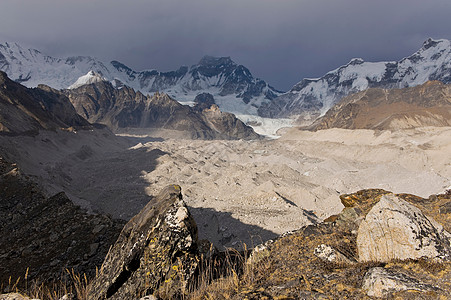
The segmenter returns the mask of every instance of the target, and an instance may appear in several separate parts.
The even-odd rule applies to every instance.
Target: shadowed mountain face
[[[4,72],[0,72],[0,133],[4,133],[13,135],[20,134],[36,134],[38,130],[42,129],[53,130],[60,128],[79,127],[86,127],[90,126],[89,122],[78,115],[68,99],[57,91],[47,86],[40,85],[36,88],[30,89],[23,86],[9,79]]]
[[[369,89],[346,97],[308,128],[314,130],[333,128],[394,130],[402,128],[411,128],[425,126],[451,126],[451,85],[446,85],[437,81],[430,81],[422,85],[410,88],[385,90],[386,89],[375,88]]]
[[[74,89],[64,90],[63,93],[67,95],[77,111],[81,115],[91,122],[101,123],[106,125],[114,131],[126,128],[141,128],[174,130],[187,133],[188,137],[204,139],[255,139],[260,138],[251,127],[247,126],[232,114],[220,112],[216,106],[211,109],[202,110],[183,105],[165,94],[156,93],[152,96],[146,96],[125,85],[117,89],[110,83],[103,80],[95,83],[83,85]]]

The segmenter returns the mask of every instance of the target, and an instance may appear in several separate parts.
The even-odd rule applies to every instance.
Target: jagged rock
[[[399,272],[395,272],[385,269],[381,267],[376,267],[371,269],[366,273],[364,277],[362,289],[365,290],[368,296],[377,297],[385,297],[393,292],[397,292],[407,290],[414,290],[422,292],[437,290],[437,288],[431,285],[422,283],[417,279],[409,276],[405,274]]]
[[[98,275],[93,282],[89,299],[138,299],[147,295],[152,295],[169,299],[174,299],[182,297],[183,292],[193,281],[198,262],[197,258],[197,227],[182,199],[180,186],[170,185],[161,191],[159,195],[145,206],[141,212],[131,219],[125,226],[116,242],[107,255]]]
[[[432,219],[425,216],[420,209],[393,195],[383,195],[380,200],[368,213],[365,218],[360,224],[357,237],[357,244],[360,261],[389,261],[393,259],[416,259],[422,257],[449,259],[451,247],[449,238],[450,234],[443,229],[443,227]]]

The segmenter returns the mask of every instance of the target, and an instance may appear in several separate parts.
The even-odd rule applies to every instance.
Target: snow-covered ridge
[[[34,87],[42,83],[57,89],[73,88],[99,80],[106,80],[111,82],[116,86],[127,85],[145,94],[158,91],[167,93],[174,98],[180,101],[192,101],[197,94],[203,92],[209,92],[216,98],[221,98],[219,102],[243,102],[238,104],[234,103],[227,104],[228,107],[239,107],[241,113],[256,113],[255,106],[268,102],[282,94],[260,79],[254,78],[248,69],[232,61],[230,57],[215,57],[207,56],[201,59],[199,63],[190,67],[182,66],[178,70],[169,72],[161,72],[152,69],[143,71],[136,71],[117,61],[106,63],[94,58],[85,56],[79,56],[64,58],[54,58],[43,54],[38,50],[26,49],[15,43],[2,43],[0,47],[0,70],[6,72],[10,78],[28,87]],[[87,75],[91,71],[99,76]]]
[[[427,39],[418,51],[413,54],[398,61],[378,62],[366,62],[360,58],[352,59],[349,63],[327,73],[322,78],[305,79],[296,84],[291,90],[283,94],[267,105],[263,105],[259,110],[260,115],[275,117],[308,114],[324,115],[328,110],[344,96],[373,87],[392,88],[399,88],[415,86],[424,83],[429,80],[437,80],[447,83],[451,83],[451,41],[443,39],[437,40]]]

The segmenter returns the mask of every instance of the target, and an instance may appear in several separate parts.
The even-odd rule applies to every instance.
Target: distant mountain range
[[[63,58],[56,58],[48,56],[35,49],[26,49],[15,43],[2,43],[0,47],[0,70],[6,72],[10,78],[28,87],[35,87],[39,84],[45,84],[57,89],[65,89],[79,86],[80,82],[74,85],[80,77],[87,75],[91,71],[96,72],[117,87],[126,85],[145,94],[157,92],[164,92],[181,102],[192,102],[197,95],[204,92],[211,93],[222,110],[251,114],[256,114],[257,107],[277,97],[282,93],[268,85],[265,81],[254,78],[247,68],[234,62],[228,57],[217,57],[205,56],[197,64],[190,67],[184,66],[175,71],[165,72],[154,70],[136,71],[117,61],[107,63],[88,56],[82,56]]]
[[[366,62],[361,59],[353,59],[347,64],[327,73],[323,77],[314,79],[304,79],[294,86],[291,90],[268,103],[262,105],[258,111],[261,116],[272,117],[283,117],[301,115],[301,120],[313,121],[317,117],[324,114],[343,97],[370,88],[399,88],[410,87],[422,84],[430,80],[436,80],[446,83],[451,83],[451,42],[447,40],[436,40],[428,39],[418,51],[411,55],[398,61],[384,62]]]
[[[76,88],[99,79],[92,74],[99,74],[101,79],[108,81],[116,88],[128,86],[144,94],[157,92],[163,92],[180,102],[192,104],[195,97],[204,92],[210,93],[221,110],[235,113],[244,120],[243,115],[258,115],[263,117],[278,118],[294,117],[305,123],[311,123],[318,117],[323,115],[341,99],[346,96],[370,88],[381,88],[385,89],[411,87],[422,84],[430,80],[435,80],[447,83],[451,83],[451,42],[447,40],[438,40],[428,39],[417,52],[399,61],[381,62],[366,62],[361,59],[353,59],[347,64],[327,73],[323,77],[314,79],[303,79],[289,91],[285,93],[278,91],[262,80],[254,78],[246,67],[236,64],[228,57],[215,57],[207,56],[201,59],[199,63],[190,67],[180,67],[177,71],[161,72],[155,70],[135,71],[121,63],[116,61],[106,63],[87,56],[70,57],[65,59],[47,56],[36,50],[22,48],[19,44],[8,43],[0,44],[0,68],[16,81],[30,87],[43,83],[58,89]]]

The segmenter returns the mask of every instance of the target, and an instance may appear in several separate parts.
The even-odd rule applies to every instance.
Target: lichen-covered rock
[[[147,295],[154,295],[158,297],[169,299],[175,299],[183,297],[184,292],[192,282],[198,265],[197,246],[197,227],[182,199],[180,186],[172,185],[162,190],[158,196],[150,202],[134,217],[125,225],[117,241],[107,255],[98,275],[94,280],[90,292],[89,299],[138,299]]]
[[[393,259],[416,259],[423,257],[449,259],[451,248],[450,246],[449,233],[444,230],[443,227],[432,219],[425,216],[420,209],[393,195],[383,195],[380,200],[368,213],[365,218],[360,224],[357,237],[357,244],[360,261],[389,261]]]
[[[422,292],[429,291],[437,290],[437,288],[431,285],[421,283],[415,278],[409,276],[405,274],[398,272],[394,272],[385,269],[381,267],[376,267],[371,269],[366,273],[364,278],[363,283],[362,289],[365,290],[368,296],[377,297],[385,297],[391,293],[396,292],[407,290],[413,290]]]

